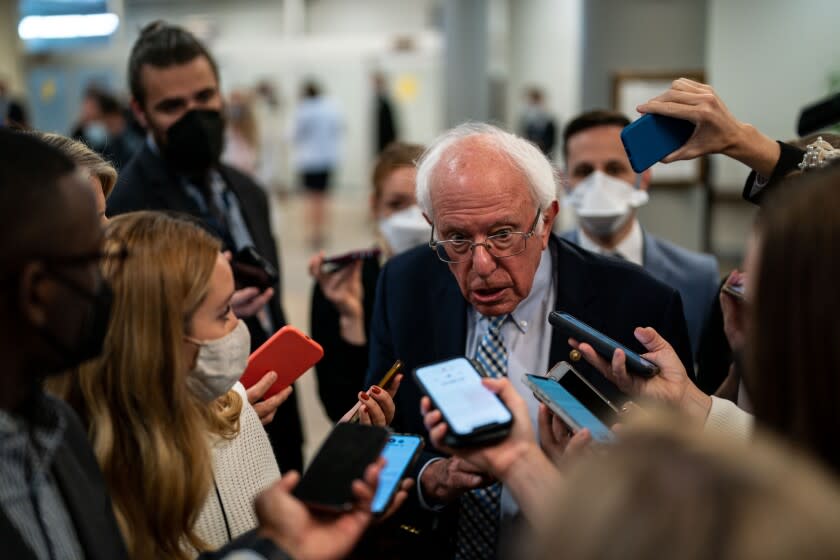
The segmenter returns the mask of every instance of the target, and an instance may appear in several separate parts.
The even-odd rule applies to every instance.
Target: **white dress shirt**
[[[618,256],[639,266],[643,266],[644,244],[644,236],[638,220],[634,219],[632,228],[627,236],[612,250],[603,248],[594,241],[584,232],[582,228],[578,228],[578,239],[580,247],[593,253],[609,256]]]
[[[549,358],[552,330],[547,321],[548,313],[554,309],[556,298],[555,277],[550,250],[546,249],[542,254],[529,295],[518,305],[501,327],[501,332],[508,358],[507,373],[511,383],[527,403],[531,420],[535,434],[537,430],[537,415],[539,402],[521,380],[523,373],[532,373],[542,375],[549,370]],[[488,328],[489,320],[481,315],[470,306],[467,310],[467,330],[465,355],[473,358]],[[503,524],[514,516],[520,509],[507,489],[503,488],[501,500],[501,515]],[[421,505],[429,509],[436,510],[442,508],[430,505],[425,501],[422,490],[422,485],[417,485]],[[432,459],[423,468],[418,477],[419,481],[428,465],[438,459]]]

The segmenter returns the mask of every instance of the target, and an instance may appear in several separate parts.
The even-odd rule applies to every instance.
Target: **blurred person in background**
[[[621,432],[619,442],[574,464],[544,515],[536,524],[536,538],[527,540],[523,557],[545,560],[561,557],[606,560],[640,560],[652,558],[678,558],[688,560],[737,560],[747,558],[785,560],[790,558],[829,559],[840,557],[840,535],[836,529],[840,513],[840,491],[834,478],[813,462],[775,440],[761,438],[748,444],[700,433],[685,426],[681,419],[653,416],[659,421]]]
[[[122,169],[142,146],[142,138],[138,136],[129,123],[125,113],[126,109],[116,97],[97,87],[90,87],[86,91],[82,101],[79,120],[71,135],[75,139],[82,141],[109,161],[118,169]]]
[[[8,85],[5,81],[0,80],[0,127],[4,127],[22,129],[30,129],[28,113],[24,104],[10,93]]]
[[[225,123],[226,121],[224,148],[221,158],[222,162],[251,177],[256,177],[259,155],[259,128],[253,112],[250,97],[246,92],[233,91],[225,107],[226,114]]]
[[[284,131],[288,130],[287,117],[275,86],[270,80],[261,80],[256,86],[252,100],[252,107],[259,134],[257,145],[259,149],[257,175],[258,183],[265,188],[275,192],[283,192],[289,186],[283,184],[283,174],[288,165],[287,145]]]
[[[563,148],[565,163],[565,181],[570,191],[565,201],[573,207],[579,224],[577,229],[564,232],[560,236],[590,251],[620,258],[641,266],[657,279],[679,291],[682,299],[693,355],[697,356],[701,335],[718,294],[720,275],[717,261],[714,256],[690,251],[644,231],[637,218],[636,209],[648,201],[652,170],[638,174],[633,171],[620,138],[621,130],[631,122],[624,114],[603,110],[582,113],[570,121],[563,132]]]
[[[320,397],[328,416],[336,423],[350,406],[356,400],[368,367],[368,341],[377,281],[381,265],[378,258],[359,260],[331,273],[320,271],[325,254],[321,253],[310,259],[309,273],[316,280],[312,295],[310,321],[312,336],[324,347],[324,358],[315,366]],[[416,163],[424,151],[424,146],[394,142],[380,154],[372,174],[373,191],[370,197],[370,209],[376,224],[376,246],[382,250],[384,259],[418,245],[427,243],[432,229],[417,206],[415,193]]]
[[[398,139],[398,129],[391,100],[388,91],[388,85],[385,76],[378,72],[373,75],[372,79],[374,94],[374,134],[375,132],[374,144],[375,154],[381,154],[385,148]]]
[[[311,246],[317,250],[325,243],[325,226],[327,219],[328,194],[333,176],[340,159],[340,139],[342,127],[341,118],[335,103],[324,96],[319,86],[312,80],[303,85],[301,100],[294,115],[292,138],[294,146],[295,167],[304,190],[308,208],[309,240]]]
[[[532,87],[525,92],[526,106],[522,114],[520,124],[520,135],[532,142],[550,159],[552,158],[557,136],[557,126],[554,118],[546,109],[544,103],[544,94],[542,90],[536,87]]]
[[[251,178],[220,162],[224,132],[223,105],[216,62],[203,44],[182,28],[158,21],[145,26],[133,47],[127,67],[134,113],[147,130],[146,143],[121,173],[107,206],[109,216],[145,209],[177,211],[196,217],[233,253],[251,245],[280,272],[278,249],[272,233],[268,201],[264,191]],[[286,323],[280,299],[282,285],[260,291],[252,286],[237,291],[232,301],[233,311],[247,323],[253,351]],[[303,435],[294,392],[266,428],[282,471],[301,468]]]

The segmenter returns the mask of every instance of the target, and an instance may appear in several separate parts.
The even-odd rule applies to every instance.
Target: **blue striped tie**
[[[500,516],[501,483],[496,483],[485,488],[474,489],[461,497],[459,504],[459,513],[456,537],[456,560],[471,560],[495,558]],[[509,315],[488,318],[489,326],[475,354],[475,358],[490,377],[503,377],[507,375],[507,354],[500,328]]]

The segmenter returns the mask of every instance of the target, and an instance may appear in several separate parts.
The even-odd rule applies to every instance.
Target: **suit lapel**
[[[581,250],[570,246],[551,235],[549,245],[551,253],[555,277],[556,298],[554,307],[556,311],[563,311],[577,317],[584,316],[586,310],[592,306],[596,300],[595,278],[593,278],[584,260],[578,258],[576,251]],[[567,341],[569,339],[558,330],[552,328],[552,339],[549,358],[549,368],[561,360],[567,360],[570,348]],[[601,329],[603,325],[589,321],[595,329]]]
[[[147,183],[143,188],[153,189],[162,202],[160,207],[197,216],[202,214],[198,205],[187,193],[181,185],[180,180],[167,167],[163,159],[158,155],[146,144],[143,148],[140,155],[141,168],[147,176],[146,179]]]
[[[434,296],[431,305],[438,306],[441,312],[429,314],[433,317],[432,335],[434,355],[439,359],[464,355],[466,344],[466,323],[467,303],[460,291],[457,283],[448,268],[440,262],[436,262],[432,265],[437,267],[435,281],[437,285],[433,292]]]
[[[664,283],[669,285],[673,285],[672,273],[670,269],[667,265],[667,261],[656,239],[651,237],[647,233],[643,233],[643,266],[650,274]]]

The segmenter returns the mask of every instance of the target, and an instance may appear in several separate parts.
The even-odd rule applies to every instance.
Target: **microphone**
[[[840,122],[840,93],[837,93],[803,108],[800,113],[797,132],[802,137],[836,123]]]

